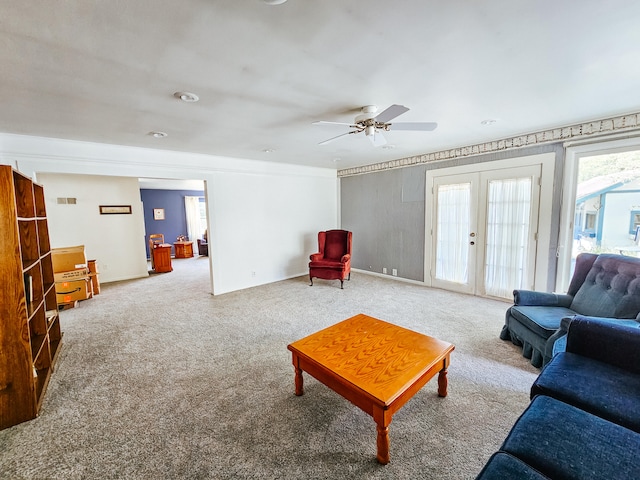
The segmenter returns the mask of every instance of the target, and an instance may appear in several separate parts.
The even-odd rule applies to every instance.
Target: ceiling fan
[[[324,145],[346,135],[356,134],[364,132],[366,137],[368,137],[374,146],[381,146],[386,144],[387,142],[381,132],[394,130],[415,131],[432,131],[437,127],[437,123],[431,122],[398,122],[392,123],[390,121],[408,111],[410,109],[402,105],[394,104],[377,114],[377,106],[371,105],[362,107],[360,115],[356,116],[353,123],[348,123],[321,121],[312,122],[315,125],[341,125],[350,127],[350,131],[320,142],[319,145]]]

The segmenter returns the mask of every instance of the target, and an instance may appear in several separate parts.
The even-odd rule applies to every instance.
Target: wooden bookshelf
[[[0,430],[37,417],[39,410],[62,343],[62,334],[56,299],[44,194],[43,188],[9,166],[0,166],[0,270],[0,303],[2,307],[0,318]]]

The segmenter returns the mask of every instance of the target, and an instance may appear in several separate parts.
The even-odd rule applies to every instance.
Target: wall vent
[[[58,197],[57,200],[57,204],[74,204],[74,206],[77,202],[75,197]]]

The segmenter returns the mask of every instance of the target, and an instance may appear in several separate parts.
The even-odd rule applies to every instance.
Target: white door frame
[[[551,242],[550,238],[554,172],[555,168],[555,152],[539,154],[454,167],[426,171],[425,206],[425,244],[424,267],[424,283],[428,286],[432,286],[432,276],[431,269],[434,239],[432,234],[434,218],[434,178],[443,176],[529,166],[539,165],[541,170],[540,179],[540,199],[539,210],[538,239],[535,253],[536,265],[533,290],[546,291],[549,271],[548,259]]]
[[[581,158],[640,149],[640,137],[587,143],[574,142],[565,144],[566,149],[560,220],[559,240],[557,252],[558,260],[556,279],[556,292],[566,292],[570,281],[573,234],[577,183],[578,165]]]

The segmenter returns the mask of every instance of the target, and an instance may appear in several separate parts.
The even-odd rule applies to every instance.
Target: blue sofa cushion
[[[508,479],[529,480],[545,480],[549,478],[539,472],[517,458],[505,452],[496,452],[491,457],[475,480],[489,480],[493,479],[502,480]]]
[[[640,375],[618,367],[583,356],[567,352],[561,352],[556,355],[551,362],[546,365],[534,383],[531,389],[531,397],[541,394],[550,396],[640,433]]]
[[[582,285],[575,295],[570,308],[579,314],[600,317],[608,317],[624,319],[634,319],[640,311],[640,259],[626,256],[622,262],[619,255],[609,254],[600,254],[593,264]]]
[[[525,325],[537,335],[543,338],[548,338],[559,328],[561,319],[566,316],[572,316],[576,314],[573,310],[563,307],[535,306],[522,306],[516,305],[511,307],[510,312],[511,316]]]
[[[569,321],[567,328],[568,333],[566,351],[594,359],[640,374],[640,324],[635,320],[614,320],[582,316],[578,315]]]
[[[587,327],[576,327],[577,321],[574,325],[574,330],[578,328],[582,330],[581,337],[585,337],[585,330],[592,330],[588,335],[589,339],[582,342],[581,354],[610,363],[615,359],[617,366],[623,366],[627,369],[636,369],[636,373],[640,373],[640,352],[633,343],[629,336],[633,333],[632,330],[640,330],[640,322],[636,319],[619,319],[576,315],[572,317],[564,317],[561,321],[559,329],[548,339],[544,354],[544,364],[548,363],[554,355],[567,350],[567,334],[569,325],[577,319],[580,323],[589,322]],[[611,329],[619,330],[617,326],[622,327],[621,333],[614,334]],[[606,338],[606,345],[602,343]],[[574,345],[575,350],[579,345]]]
[[[509,453],[550,478],[604,480],[624,480],[640,478],[640,434],[586,412],[547,396],[536,396],[514,426],[500,449]]]

